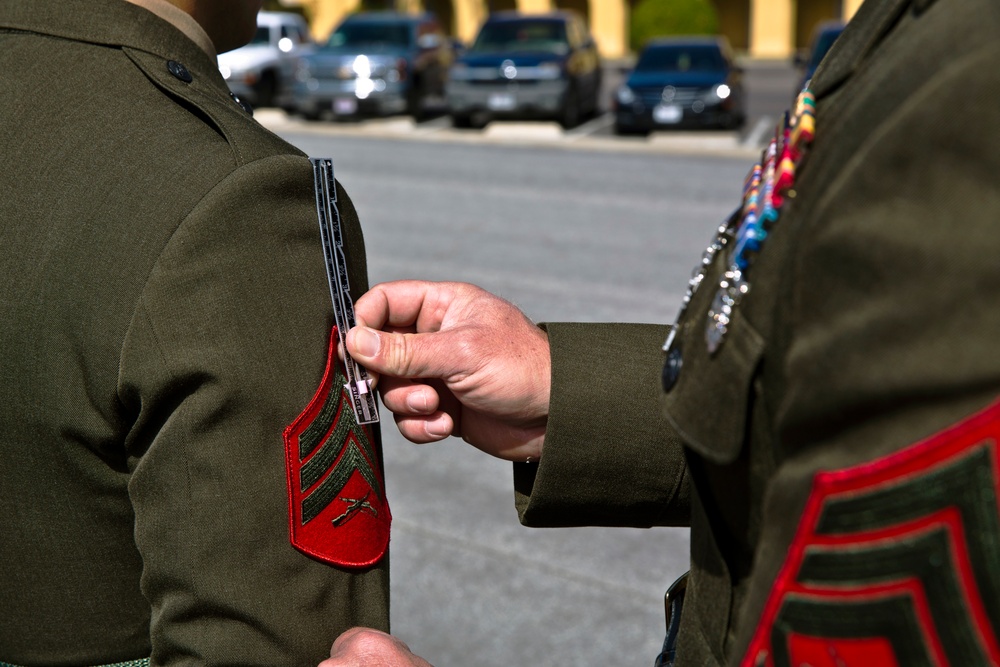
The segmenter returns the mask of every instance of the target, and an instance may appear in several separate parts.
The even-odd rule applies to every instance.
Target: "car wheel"
[[[424,105],[424,87],[422,79],[414,79],[412,84],[407,93],[407,112],[415,121],[419,121],[423,119],[425,114]]]
[[[277,91],[277,79],[273,71],[264,71],[260,79],[255,87],[256,99],[256,105],[261,108],[273,106],[275,95]]]
[[[732,131],[733,130],[739,130],[745,123],[745,116],[741,115],[731,115],[726,118],[722,125],[723,129]]]
[[[632,136],[647,137],[650,132],[644,129],[639,129],[632,127],[626,127],[616,124],[615,123],[613,130],[615,135],[622,136]]]
[[[570,129],[577,126],[580,121],[579,97],[575,89],[571,88],[567,92],[564,99],[562,108],[559,113],[558,121],[564,129]]]
[[[473,127],[473,119],[471,114],[453,114],[451,116],[451,125],[456,128],[468,129]]]
[[[599,80],[594,88],[589,100],[590,102],[589,117],[593,118],[601,115],[602,110],[601,107],[601,92]]]

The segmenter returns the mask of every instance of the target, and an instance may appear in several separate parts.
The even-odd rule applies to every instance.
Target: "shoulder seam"
[[[159,266],[164,253],[172,244],[178,233],[196,210],[215,192],[223,187],[244,170],[265,160],[301,157],[293,154],[278,154],[263,157],[245,164],[237,166],[203,193],[201,197],[185,212],[179,216],[175,226],[160,248],[143,282],[142,288],[138,292],[128,324],[125,329],[119,353],[116,386],[116,395],[119,402],[124,403],[122,399],[122,381],[125,349],[131,333],[135,328],[137,319],[144,310],[143,304],[146,292],[153,275]],[[151,328],[155,333],[155,329],[150,322]]]

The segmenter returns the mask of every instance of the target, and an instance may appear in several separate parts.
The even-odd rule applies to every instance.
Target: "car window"
[[[492,23],[485,23],[470,50],[474,52],[531,51],[547,51],[562,54],[568,53],[569,48],[565,23],[559,21],[500,21]]]
[[[718,49],[710,46],[657,46],[648,48],[642,52],[635,67],[635,71],[713,71],[725,68],[725,61]]]
[[[815,70],[819,63],[832,46],[837,37],[841,34],[842,29],[836,29],[821,32],[817,37],[815,42],[808,66],[809,70]]]
[[[297,25],[281,25],[280,35],[281,34],[278,44],[279,49],[283,52],[288,53],[292,51],[297,45],[302,43],[302,35]]]
[[[411,32],[408,25],[399,23],[369,23],[358,22],[342,24],[331,36],[327,44],[330,47],[408,47],[411,43]]]
[[[270,29],[266,26],[258,26],[255,34],[250,43],[253,45],[270,44]]]

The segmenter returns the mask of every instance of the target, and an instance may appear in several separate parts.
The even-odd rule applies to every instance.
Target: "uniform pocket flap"
[[[718,464],[729,464],[739,456],[747,432],[747,417],[754,376],[763,354],[764,339],[738,310],[734,314],[726,338],[714,355],[709,354],[704,337],[704,320],[686,323],[688,330],[680,343],[683,364],[677,383],[662,399],[666,416],[686,445],[706,459]]]

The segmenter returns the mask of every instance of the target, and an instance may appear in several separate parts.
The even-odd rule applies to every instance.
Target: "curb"
[[[742,137],[736,132],[656,132],[647,137],[596,136],[586,133],[591,125],[597,128],[606,127],[609,122],[600,117],[570,131],[563,131],[556,123],[538,122],[509,122],[491,123],[481,130],[455,130],[444,122],[418,124],[408,117],[393,117],[350,123],[311,121],[290,117],[280,110],[264,109],[255,112],[255,120],[276,134],[292,134],[318,136],[341,136],[430,142],[535,147],[616,152],[713,156],[754,158],[760,155],[759,128],[770,125],[768,119],[761,119],[752,131]]]

